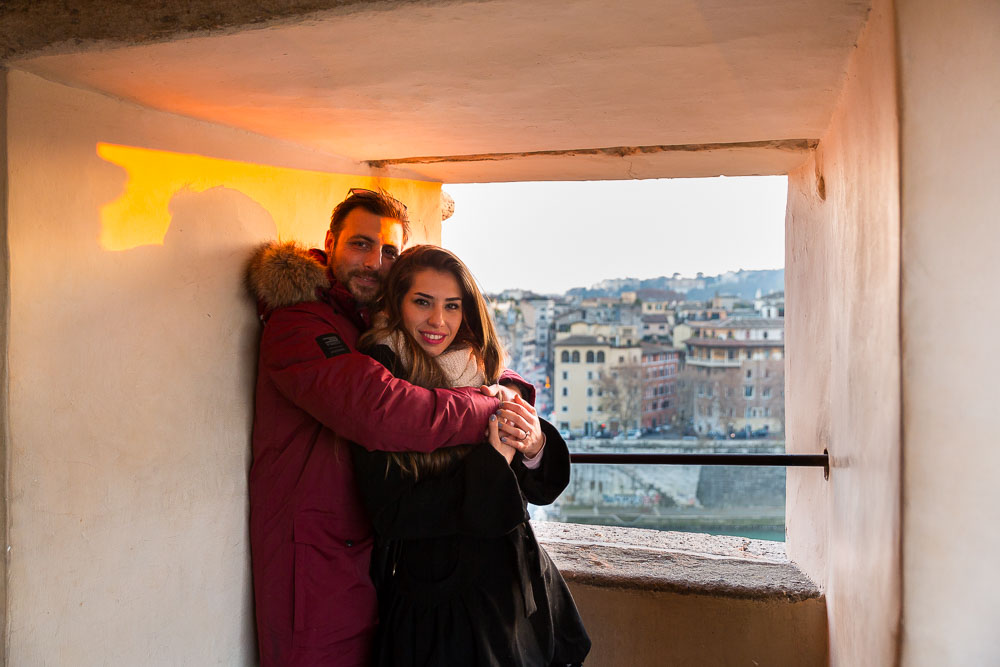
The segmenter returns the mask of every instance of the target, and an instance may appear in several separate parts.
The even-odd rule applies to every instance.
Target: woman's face
[[[404,295],[401,307],[402,324],[405,329],[422,348],[431,356],[436,357],[448,348],[458,332],[463,319],[462,304],[462,294],[457,280],[452,274],[431,269],[423,269],[414,274],[412,283],[408,292]]]

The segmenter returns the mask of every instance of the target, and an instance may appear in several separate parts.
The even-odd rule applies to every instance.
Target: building
[[[686,340],[693,335],[693,329],[691,325],[687,323],[682,322],[673,326],[671,330],[671,340],[674,347],[685,352],[687,351]]]
[[[643,381],[642,390],[642,405],[641,428],[651,429],[673,423],[677,410],[677,382],[679,363],[679,351],[667,346],[643,342],[641,346],[641,364]]]
[[[718,308],[714,308],[710,306],[700,305],[697,303],[687,303],[677,307],[676,312],[677,321],[699,321],[722,320],[729,316],[729,310]]]
[[[760,317],[767,318],[783,318],[784,314],[785,296],[783,291],[779,291],[762,296],[758,293],[754,301],[754,309]]]
[[[716,310],[731,311],[735,308],[736,304],[739,300],[738,295],[720,293],[716,293],[711,300],[711,307]]]
[[[652,339],[665,340],[670,338],[672,327],[671,317],[666,314],[644,314],[642,317],[642,339]]]
[[[730,318],[717,322],[696,323],[692,325],[693,335],[685,340],[687,351],[684,362],[682,401],[684,416],[698,433],[723,433],[765,431],[769,434],[784,432],[784,348],[782,320],[755,318],[742,319]]]
[[[628,395],[634,392],[637,406],[641,395],[641,377],[638,372],[641,361],[641,348],[636,345],[616,345],[613,340],[603,335],[574,334],[557,340],[554,346],[554,406],[553,417],[559,427],[578,434],[591,435],[603,430],[616,431],[637,426],[641,418],[641,406],[630,413],[627,403]],[[616,410],[609,402],[624,404],[624,410]],[[617,402],[612,394],[617,392],[622,395]]]

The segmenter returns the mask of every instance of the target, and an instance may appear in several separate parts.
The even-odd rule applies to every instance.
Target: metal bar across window
[[[705,465],[745,466],[821,467],[828,471],[829,461],[828,454],[738,454],[644,453],[571,453],[571,462],[575,464],[644,464]]]

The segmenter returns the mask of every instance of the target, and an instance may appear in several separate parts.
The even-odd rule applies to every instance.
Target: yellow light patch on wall
[[[173,196],[184,188],[197,192],[216,187],[232,188],[248,196],[268,211],[276,224],[279,239],[293,239],[315,243],[322,240],[333,206],[345,197],[349,188],[356,187],[385,190],[407,205],[413,229],[411,242],[436,241],[435,234],[440,222],[440,183],[403,179],[341,174],[264,165],[158,150],[103,143],[97,143],[97,155],[106,161],[121,167],[128,173],[124,193],[101,209],[101,245],[105,250],[120,251],[144,245],[162,245],[171,221],[169,206]]]

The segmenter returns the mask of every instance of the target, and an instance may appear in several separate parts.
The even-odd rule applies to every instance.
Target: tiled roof
[[[730,317],[723,320],[711,320],[695,322],[688,322],[688,325],[706,328],[725,328],[758,329],[762,328],[773,329],[784,328],[784,318],[734,318]]]
[[[600,341],[597,336],[583,335],[571,335],[570,337],[555,341],[554,347],[583,346],[594,346],[601,345],[611,347],[611,343],[608,340]]]
[[[784,341],[777,339],[753,340],[722,339],[716,338],[692,337],[685,340],[684,344],[703,347],[722,348],[774,347],[784,347]]]
[[[676,353],[677,349],[666,345],[644,341],[640,342],[643,354],[652,354],[657,353],[672,352]]]

